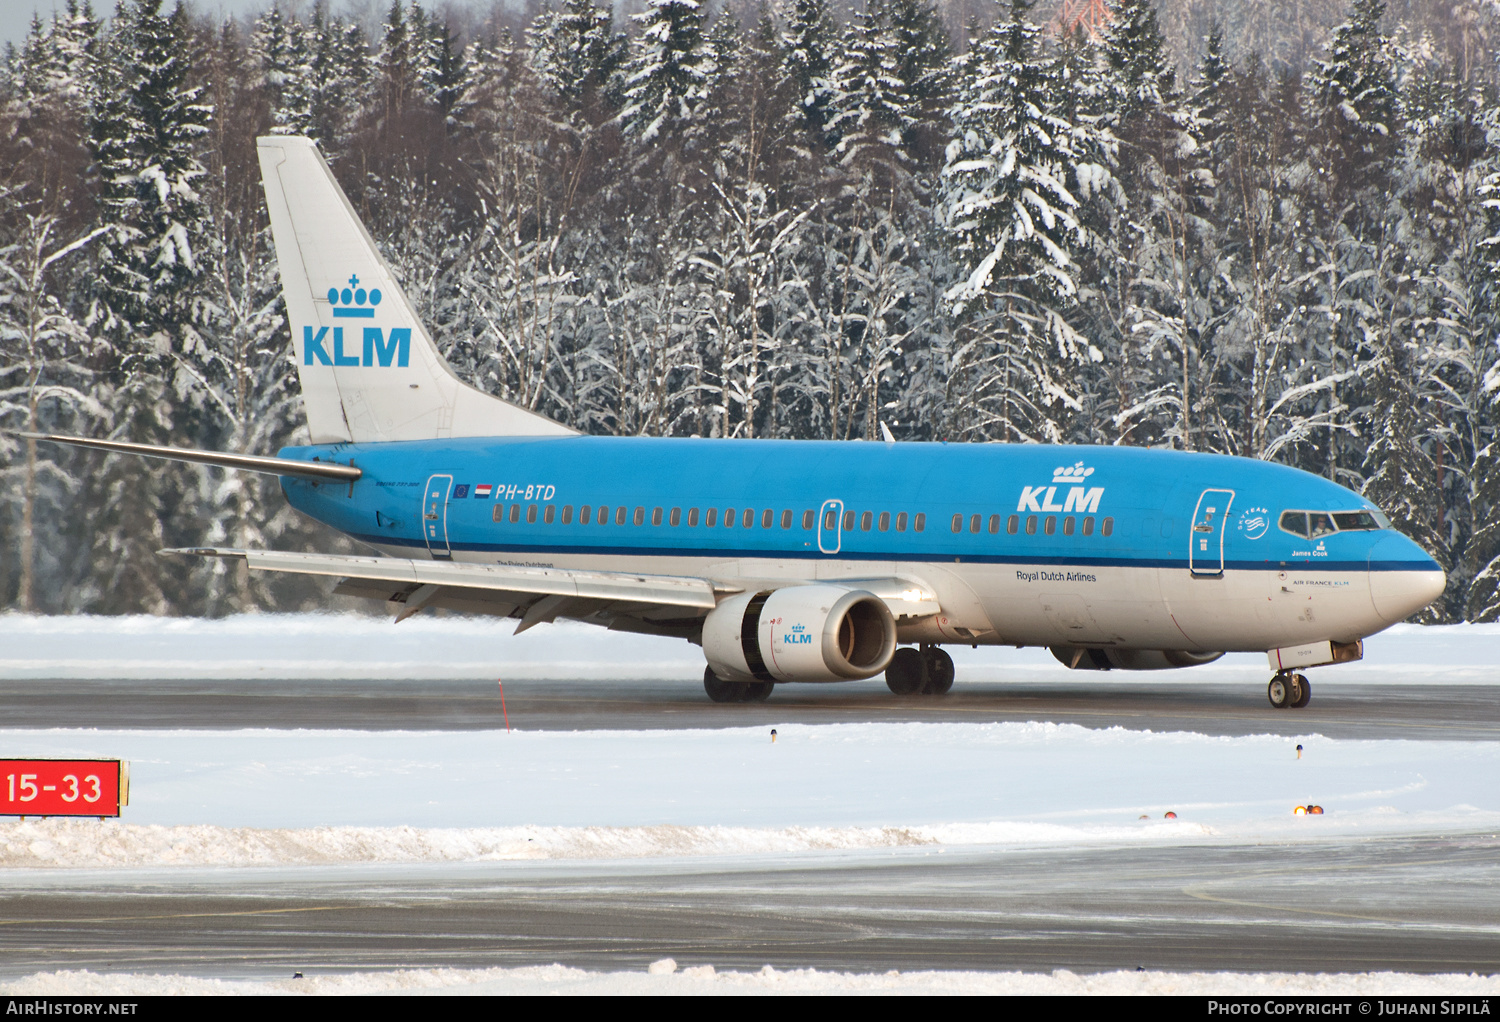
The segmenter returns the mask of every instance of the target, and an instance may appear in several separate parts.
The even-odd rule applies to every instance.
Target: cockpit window
[[[1287,511],[1282,513],[1279,524],[1282,530],[1301,537],[1314,539],[1341,531],[1371,531],[1390,527],[1389,520],[1378,511],[1371,509],[1349,512]]]
[[[1317,538],[1331,534],[1337,531],[1332,514],[1324,512],[1308,512],[1309,524],[1309,538]]]

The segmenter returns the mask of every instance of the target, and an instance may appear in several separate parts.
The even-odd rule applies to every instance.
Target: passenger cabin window
[[[774,519],[774,511],[771,509],[765,509],[762,513],[762,522],[761,527],[767,529],[772,528]]]
[[[824,514],[824,529],[831,531],[837,527],[838,519],[837,511],[830,509]]]
[[[960,514],[956,514],[953,516],[951,528],[954,533],[958,533],[962,531],[963,516]]]
[[[545,506],[543,516],[543,520],[545,524],[553,524],[556,516],[556,506],[550,504]]]
[[[625,524],[628,511],[627,506],[620,506],[616,509],[615,516],[615,525],[622,526]]]
[[[493,521],[498,523],[503,522],[505,506],[502,504],[496,504],[492,510],[492,517]]]
[[[976,514],[970,515],[969,530],[972,533],[977,533],[980,531],[982,522],[982,515]]]
[[[842,527],[842,531],[851,531],[854,529],[855,517],[855,512],[851,510],[845,512]]]
[[[1063,533],[1067,536],[1072,536],[1075,531],[1075,518],[1072,516],[1066,516],[1063,520]]]
[[[705,513],[705,526],[711,528],[716,526],[718,513],[716,508],[708,508]]]
[[[997,513],[990,516],[988,523],[988,532],[992,534],[998,534],[1000,526],[1000,517]]]
[[[512,504],[510,508],[509,519],[511,523],[518,523],[520,519],[521,504]]]
[[[1028,515],[1026,520],[1025,529],[1026,535],[1035,535],[1037,527],[1037,516],[1033,515]]]
[[[730,528],[734,526],[736,521],[736,511],[732,507],[724,510],[724,528]]]
[[[808,509],[804,511],[802,518],[802,530],[812,530],[817,513],[812,510]]]
[[[655,507],[652,512],[651,519],[651,523],[654,527],[662,525],[664,512],[662,507]]]
[[[1013,535],[1017,534],[1019,530],[1019,516],[1014,514],[1009,516],[1007,523],[1006,530],[1008,534]]]
[[[752,528],[754,524],[754,517],[755,517],[753,509],[746,508],[743,513],[743,527],[748,528]]]
[[[566,505],[562,508],[561,521],[563,525],[571,524],[573,517],[573,507],[570,505]]]
[[[669,522],[672,527],[676,527],[680,526],[682,518],[682,510],[678,506],[671,509]]]
[[[890,525],[890,512],[881,512],[877,523],[877,527],[880,532],[885,532],[889,531]]]
[[[897,514],[896,519],[896,530],[899,532],[905,532],[907,527],[908,517],[907,513],[903,512]]]
[[[791,529],[793,522],[793,513],[789,508],[782,511],[781,520],[781,529],[786,530]]]
[[[639,526],[643,524],[645,517],[645,510],[642,506],[637,506],[634,511],[633,520],[634,525]]]
[[[527,507],[526,520],[528,524],[534,524],[537,519],[537,511],[538,509],[536,504],[532,504]]]
[[[1056,516],[1048,515],[1045,520],[1044,527],[1045,534],[1049,536],[1054,535],[1056,530]]]
[[[1086,516],[1083,521],[1082,526],[1082,535],[1087,536],[1093,535],[1095,524],[1093,516]]]
[[[1107,517],[1102,520],[1101,527],[1101,535],[1107,537],[1113,534],[1114,521],[1112,517]]]
[[[871,530],[873,518],[873,513],[869,511],[864,511],[860,518],[860,529],[867,532]]]
[[[592,520],[592,506],[588,505],[581,505],[579,511],[579,523],[583,525],[591,524]]]
[[[925,527],[925,513],[919,513],[915,515],[914,522],[914,531],[920,533],[924,531]]]
[[[699,523],[699,511],[696,507],[690,509],[688,513],[688,527],[696,527]]]

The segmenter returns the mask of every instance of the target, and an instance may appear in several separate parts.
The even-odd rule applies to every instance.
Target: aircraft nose
[[[1399,622],[1430,604],[1442,594],[1446,585],[1446,574],[1426,552],[1406,537],[1394,534],[1382,538],[1369,551],[1369,583],[1372,602],[1377,615],[1387,624]]]

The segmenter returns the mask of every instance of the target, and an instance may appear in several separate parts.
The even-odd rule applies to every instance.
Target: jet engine
[[[1181,650],[1139,650],[1069,646],[1056,646],[1049,649],[1056,659],[1071,669],[1086,670],[1158,670],[1196,666],[1214,661],[1223,656],[1222,652],[1199,653]]]
[[[884,671],[896,649],[896,625],[886,603],[869,592],[826,585],[795,585],[774,590],[740,594],[722,601],[704,620],[702,643],[708,664],[718,678],[728,681],[823,682],[864,679]]]

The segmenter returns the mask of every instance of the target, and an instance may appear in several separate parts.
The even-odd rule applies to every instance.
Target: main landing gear
[[[1310,701],[1311,691],[1310,684],[1304,675],[1287,672],[1279,672],[1271,680],[1268,686],[1268,699],[1275,708],[1304,708]]]
[[[897,695],[944,695],[951,689],[954,681],[954,666],[951,657],[938,646],[923,646],[919,649],[904,646],[897,649],[885,673],[888,688]]]
[[[766,681],[744,683],[720,680],[710,668],[706,666],[704,674],[704,688],[711,701],[718,703],[728,703],[765,702],[770,696],[774,688],[774,682]]]

